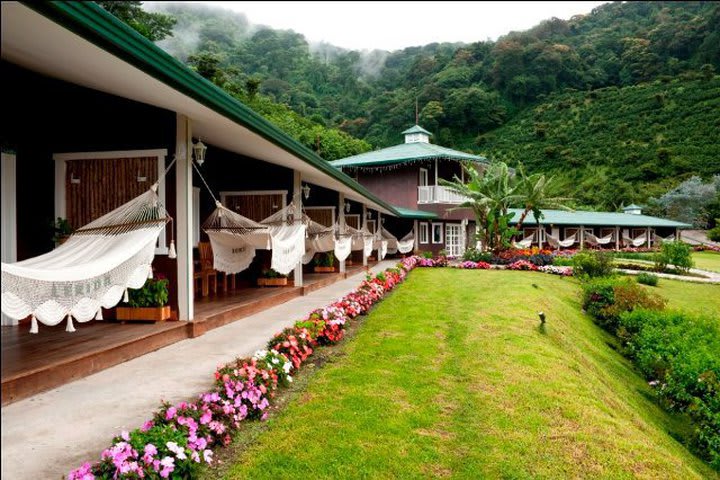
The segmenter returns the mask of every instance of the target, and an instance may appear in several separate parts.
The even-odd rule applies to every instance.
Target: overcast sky
[[[438,2],[417,1],[413,2],[212,2],[189,2],[211,4],[245,13],[251,23],[267,25],[278,29],[290,29],[303,34],[311,42],[324,41],[340,47],[357,50],[372,49],[392,50],[436,42],[471,42],[495,38],[514,30],[525,30],[550,17],[567,19],[577,14],[587,14],[595,7],[607,2],[592,1],[584,2]]]

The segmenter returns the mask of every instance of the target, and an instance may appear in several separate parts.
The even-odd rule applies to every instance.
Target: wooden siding
[[[232,210],[243,216],[255,221],[260,221],[279,211],[283,206],[283,194],[251,194],[249,195],[226,195],[224,201],[227,208]]]
[[[73,160],[67,161],[65,185],[66,189],[66,216],[74,230],[83,226],[118,207],[148,190],[157,179],[157,157],[139,157],[135,158]],[[143,177],[144,181],[138,181],[138,177]]]

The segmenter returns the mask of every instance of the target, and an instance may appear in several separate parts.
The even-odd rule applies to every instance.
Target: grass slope
[[[713,314],[720,318],[720,285],[714,284],[691,283],[661,278],[657,287],[644,286],[649,291],[658,294],[668,300],[667,308],[700,314]]]
[[[267,429],[236,459],[226,478],[418,478],[439,477],[472,478],[714,478],[713,473],[666,432],[682,432],[685,423],[664,413],[652,400],[649,387],[607,343],[612,340],[580,312],[576,280],[525,272],[438,270],[421,269],[412,273],[408,281],[373,311],[356,337],[345,345],[345,356],[327,365],[312,378],[305,392],[267,425]],[[547,328],[538,328],[537,311],[547,312]]]
[[[523,111],[507,124],[483,136],[481,149],[491,157],[513,163],[521,161],[534,171],[555,171],[561,173],[576,200],[590,204],[609,204],[618,196],[629,196],[639,201],[664,193],[667,188],[690,173],[708,176],[720,172],[720,144],[716,140],[720,121],[720,75],[710,80],[676,78],[665,82],[661,81],[619,88],[609,87],[593,91],[555,94],[536,106]],[[623,191],[618,190],[616,181],[627,181],[639,188]],[[609,182],[606,192],[600,194],[601,186]],[[618,202],[628,203],[628,198],[618,198]]]
[[[717,253],[709,251],[705,251],[703,252],[693,252],[692,256],[695,263],[695,267],[706,270],[716,272],[720,272],[720,253]]]

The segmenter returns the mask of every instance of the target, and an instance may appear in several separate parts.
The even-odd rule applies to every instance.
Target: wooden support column
[[[584,245],[585,235],[584,226],[581,225],[580,228],[580,248],[583,249],[584,249]]]
[[[647,227],[647,232],[646,243],[648,248],[651,248],[652,244],[651,237],[651,228],[649,227]]]
[[[362,206],[362,230],[367,230],[367,207],[364,203]],[[366,254],[365,255],[365,250],[363,247],[363,266],[367,267],[368,263],[368,258]]]
[[[615,250],[618,251],[620,250],[620,244],[621,240],[620,235],[620,230],[619,226],[616,226],[615,233]]]
[[[339,193],[338,207],[339,211],[339,215],[338,220],[341,231],[345,229],[345,196],[343,193]],[[343,260],[339,262],[339,269],[340,273],[346,273],[346,262],[347,261]]]
[[[381,213],[378,209],[377,214],[376,232],[380,240],[376,258],[378,262],[385,259],[380,259],[381,244],[383,236],[382,235],[382,218]]]
[[[543,249],[544,237],[544,227],[540,224],[539,223],[537,231],[538,239],[538,245],[539,249]]]
[[[678,243],[681,239],[681,233],[679,229],[679,228],[676,227],[675,232],[675,239]]]
[[[176,123],[176,145],[175,149],[176,161],[176,213],[175,218],[176,234],[175,238],[177,254],[178,311],[178,320],[192,321],[194,316],[193,246],[192,207],[193,192],[192,183],[192,135],[190,119],[178,113]]]
[[[302,183],[301,172],[294,170],[293,187],[293,199],[298,211],[302,211]],[[294,270],[294,287],[303,287],[303,279],[302,262],[300,259]],[[296,223],[302,222],[302,215],[296,215]]]
[[[417,254],[419,250],[419,223],[417,219],[416,221],[415,219],[413,229],[414,237],[414,241],[413,254]]]

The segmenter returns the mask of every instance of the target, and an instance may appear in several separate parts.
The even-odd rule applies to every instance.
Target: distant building
[[[416,220],[412,227],[415,231],[416,251],[432,251],[436,253],[443,249],[451,256],[459,256],[469,247],[475,245],[475,217],[470,209],[454,209],[466,199],[439,184],[440,179],[451,180],[455,177],[465,179],[461,163],[469,163],[482,170],[489,162],[484,157],[454,150],[430,143],[431,133],[417,124],[402,132],[404,143],[390,147],[333,161],[332,165],[341,169],[383,200],[396,206],[432,213],[434,218]],[[619,248],[626,245],[649,246],[677,236],[677,231],[690,225],[664,219],[642,215],[642,209],[635,204],[624,208],[624,213],[544,210],[540,227],[530,215],[524,221],[521,241],[523,245],[537,245],[547,247],[577,247],[588,244],[609,248]],[[385,227],[395,235],[401,235],[410,227],[405,219],[392,218],[394,225]],[[522,211],[516,210],[513,222],[517,222]],[[376,226],[369,224],[370,230]]]

